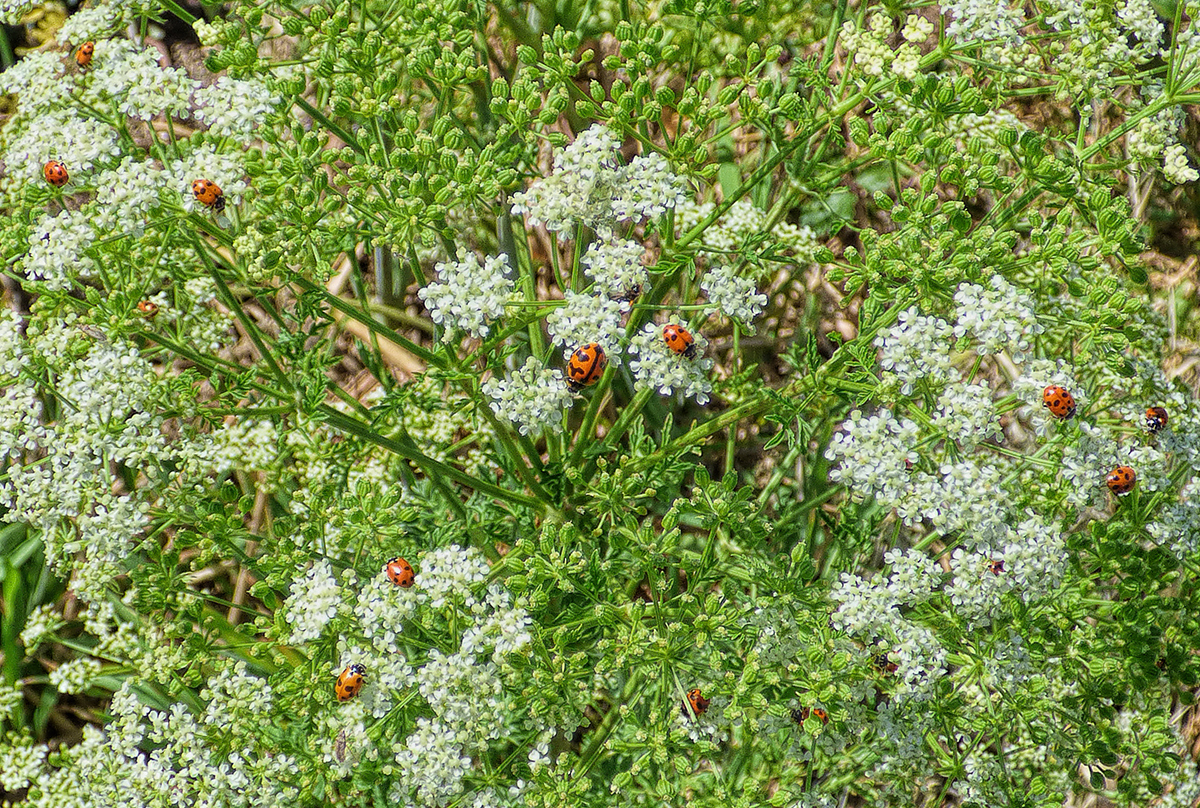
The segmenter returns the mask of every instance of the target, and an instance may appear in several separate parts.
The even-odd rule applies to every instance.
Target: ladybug
[[[51,160],[45,163],[43,170],[43,174],[46,181],[54,187],[60,188],[66,185],[69,180],[69,175],[65,164],[57,160]]]
[[[413,567],[403,558],[398,556],[389,560],[385,567],[385,573],[389,581],[398,586],[404,588],[408,588],[412,587],[415,581],[415,573]]]
[[[1050,385],[1043,390],[1043,404],[1054,417],[1065,420],[1074,416],[1076,412],[1076,403],[1074,397],[1066,388],[1059,385]]]
[[[800,707],[802,708],[792,710],[791,715],[792,719],[797,725],[801,725],[808,719],[810,715],[817,717],[823,724],[829,724],[829,717],[827,712],[821,708],[816,708]]]
[[[91,64],[93,58],[95,45],[94,41],[87,41],[75,52],[75,59],[78,65],[82,69],[87,69]]]
[[[346,702],[357,696],[361,690],[365,682],[366,668],[360,664],[351,664],[346,667],[339,676],[335,688],[335,692],[339,702]]]
[[[1004,572],[1005,568],[1003,559],[991,559],[988,564],[988,571],[997,576]]]
[[[701,690],[697,687],[687,691],[686,698],[681,707],[681,713],[685,718],[689,718],[689,708],[697,716],[703,715],[707,710],[712,700],[703,697]]]
[[[568,359],[567,366],[568,382],[572,389],[577,391],[598,381],[607,365],[607,358],[602,347],[596,343],[587,343],[577,348]]]
[[[192,182],[191,190],[196,200],[206,207],[218,213],[223,211],[225,207],[225,201],[223,192],[217,184],[207,179],[198,179]]]
[[[1076,412],[1076,403],[1074,398],[1066,388],[1058,385],[1050,385],[1043,390],[1043,404],[1054,417],[1065,420],[1073,417]]]
[[[1106,480],[1108,488],[1114,494],[1119,496],[1127,494],[1132,490],[1136,481],[1136,473],[1132,467],[1125,465],[1121,465],[1114,468],[1107,476]]]
[[[696,350],[694,336],[685,328],[676,324],[666,324],[663,329],[663,336],[668,346],[675,354],[683,356],[689,359],[694,358]]]
[[[1147,409],[1145,413],[1145,423],[1148,430],[1152,433],[1157,433],[1163,429],[1168,423],[1168,414],[1164,407],[1159,406],[1155,406]]]
[[[147,319],[153,319],[157,314],[159,310],[159,306],[150,300],[142,300],[137,305],[138,311]]]

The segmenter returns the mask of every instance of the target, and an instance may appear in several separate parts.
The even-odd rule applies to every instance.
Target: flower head
[[[543,432],[557,433],[562,431],[566,411],[570,406],[572,394],[560,370],[544,368],[535,357],[529,357],[520,369],[501,380],[490,378],[482,383],[483,392],[491,398],[491,407],[497,416],[518,429],[522,435],[538,436]]]
[[[755,282],[751,279],[737,276],[731,268],[723,266],[714,266],[706,274],[700,284],[710,302],[724,315],[739,322],[750,334],[755,332],[753,321],[761,314],[767,302],[767,296],[758,292]]]
[[[705,357],[704,352],[708,343],[702,334],[693,333],[695,341],[695,357],[691,358],[673,352],[664,339],[662,325],[647,323],[640,332],[633,337],[629,349],[631,355],[630,368],[635,376],[637,388],[656,388],[661,395],[670,395],[678,390],[688,397],[694,397],[701,406],[708,402],[712,386],[706,374],[713,366],[713,360]]]
[[[489,257],[481,264],[473,253],[468,253],[462,260],[436,264],[438,280],[419,290],[418,295],[426,304],[432,320],[447,327],[442,336],[443,341],[452,340],[454,330],[462,330],[477,338],[486,337],[490,330],[488,323],[502,315],[506,303],[514,293],[514,282],[509,276],[510,269],[505,256]]]
[[[597,342],[603,349],[609,361],[617,365],[621,364],[620,348],[623,332],[621,326],[621,314],[630,307],[628,302],[615,300],[602,296],[567,292],[565,296],[566,305],[555,309],[546,319],[546,327],[554,343],[563,347],[568,354],[580,345]]]

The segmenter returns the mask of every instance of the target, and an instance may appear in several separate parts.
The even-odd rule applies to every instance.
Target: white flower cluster
[[[947,385],[937,401],[937,408],[932,418],[934,426],[945,431],[946,435],[965,449],[974,448],[979,442],[1000,436],[1002,432],[990,389],[984,385],[955,382]]]
[[[114,102],[122,113],[132,118],[148,121],[160,116],[175,117],[186,117],[190,116],[192,92],[199,86],[183,69],[159,66],[159,50],[152,47],[142,48],[127,40],[101,39],[96,42],[87,95],[106,104]]]
[[[1194,558],[1200,551],[1200,478],[1193,477],[1181,490],[1177,501],[1171,503],[1159,511],[1157,519],[1145,527],[1158,543],[1168,546],[1171,551],[1184,558]]]
[[[546,368],[532,355],[520,369],[501,380],[492,377],[481,383],[482,390],[491,400],[490,406],[498,417],[518,429],[521,434],[535,437],[545,432],[556,434],[562,431],[566,411],[570,406],[573,396],[560,370]]]
[[[27,656],[32,656],[40,644],[48,639],[60,628],[65,625],[54,604],[42,604],[34,609],[27,617],[25,627],[21,632],[20,637],[21,642],[25,647]]]
[[[488,748],[489,742],[505,736],[514,707],[504,690],[510,655],[526,653],[531,641],[531,618],[499,584],[484,587],[489,567],[478,551],[451,546],[423,553],[415,562],[416,578],[413,588],[404,589],[389,582],[383,570],[358,590],[354,611],[367,647],[351,647],[343,644],[339,668],[354,661],[367,667],[367,683],[358,700],[332,708],[342,715],[342,745],[365,757],[376,760],[381,753],[392,756],[404,776],[391,795],[396,802],[415,801],[418,805],[439,806],[465,790],[473,758]],[[415,730],[404,738],[373,741],[359,727],[366,714],[382,719],[407,692],[415,690],[426,703],[429,714],[417,717]],[[429,651],[420,665],[414,666],[395,650],[406,625],[416,621],[422,638],[456,625],[459,635]],[[335,743],[325,754],[333,765],[344,766],[346,755],[339,761]]]
[[[886,578],[881,575],[870,581],[845,573],[831,591],[831,599],[839,605],[832,618],[834,626],[873,644],[879,639],[888,650],[888,659],[899,667],[895,673],[897,685],[893,692],[894,698],[923,700],[934,697],[936,681],[945,674],[946,652],[931,630],[905,616],[901,610],[929,599],[942,584],[943,572],[934,561],[918,551],[889,550],[884,562],[893,566],[893,573]]]
[[[580,266],[596,283],[598,293],[618,297],[627,296],[636,288],[646,286],[648,279],[648,273],[641,260],[645,251],[642,245],[634,241],[610,237],[591,242],[580,259]]]
[[[843,425],[843,432],[834,434],[825,456],[838,465],[830,473],[831,480],[845,484],[857,495],[875,497],[884,508],[894,508],[906,525],[913,526],[927,520],[941,532],[968,531],[963,540],[972,543],[994,540],[1005,528],[1005,512],[995,493],[999,488],[1001,474],[997,468],[967,459],[942,463],[934,474],[908,465],[917,459],[915,448],[924,436],[916,423],[909,420],[900,421],[887,409],[867,418],[855,410]],[[956,432],[955,437],[973,444],[982,436]],[[991,418],[979,418],[986,436],[993,428]]]
[[[312,565],[304,575],[293,581],[287,604],[286,620],[293,627],[288,642],[293,645],[301,645],[319,638],[330,621],[337,617],[343,595],[328,560],[322,559]]]
[[[450,341],[459,329],[477,338],[486,337],[490,331],[489,322],[503,316],[505,305],[514,294],[514,286],[506,256],[487,257],[483,263],[471,252],[458,261],[437,264],[438,281],[429,284],[419,291],[418,296],[425,302],[433,322],[447,326],[442,336],[443,341]]]
[[[34,225],[28,239],[29,249],[19,262],[29,278],[44,285],[45,289],[55,291],[70,289],[75,278],[90,279],[95,275],[96,263],[88,253],[97,238],[89,213],[82,210],[63,210],[54,215],[46,214]]]
[[[704,356],[708,343],[702,334],[694,333],[695,356],[690,358],[673,352],[664,339],[663,326],[652,322],[644,325],[641,331],[632,338],[629,349],[631,355],[630,368],[635,375],[635,387],[656,389],[660,395],[671,395],[678,390],[686,397],[694,397],[697,403],[702,405],[707,404],[712,387],[706,372],[713,367],[713,360]]]
[[[768,299],[766,295],[757,292],[757,286],[753,279],[740,277],[730,267],[718,265],[709,269],[699,284],[710,302],[723,315],[738,322],[747,332],[752,334],[756,331],[753,322],[763,311]]]
[[[767,230],[767,213],[756,207],[749,199],[743,198],[736,201],[724,213],[705,229],[701,237],[703,245],[708,249],[719,252],[736,252],[755,237]],[[821,245],[814,232],[806,226],[797,226],[781,220],[770,229],[770,234],[781,247],[791,253],[797,265],[806,266],[815,261],[815,253]],[[715,209],[714,203],[708,202],[702,204],[686,201],[679,206],[676,221],[677,236],[690,230],[708,218]]]
[[[50,673],[48,679],[50,684],[61,693],[72,694],[80,694],[88,689],[96,678],[100,675],[101,665],[99,661],[90,657],[77,657],[63,663]]]
[[[860,31],[852,20],[843,23],[840,39],[848,54],[852,55],[853,63],[869,76],[883,76],[887,71],[911,81],[917,75],[921,53],[918,45],[926,40],[935,30],[933,23],[920,15],[909,15],[902,32],[904,42],[894,50],[885,42],[892,34],[892,21],[888,15],[876,13],[869,18],[866,29]]]
[[[899,384],[901,393],[910,395],[919,381],[926,379],[937,385],[945,383],[950,377],[953,368],[948,347],[954,332],[954,328],[941,319],[923,315],[915,306],[900,313],[897,324],[877,335],[874,344],[880,351],[880,364],[885,372],[885,380],[889,378]]]
[[[115,693],[109,710],[115,718],[102,731],[86,724],[81,743],[59,749],[61,764],[35,773],[26,768],[26,774],[38,794],[31,807],[94,805],[224,804],[265,808],[284,808],[295,803],[298,791],[291,785],[299,769],[295,759],[274,749],[268,736],[248,732],[230,753],[215,751],[229,747],[227,734],[202,726],[184,706],[177,704],[169,710],[152,710],[140,704],[129,682]],[[242,687],[254,688],[254,677],[247,677]],[[153,746],[153,753],[142,752],[141,745]]]
[[[1180,143],[1174,143],[1165,148],[1163,154],[1163,175],[1171,182],[1177,184],[1186,184],[1200,178],[1200,171],[1192,167],[1188,159],[1185,147]]]
[[[1051,596],[1063,579],[1069,558],[1061,531],[1032,516],[1018,524],[1007,528],[1004,536],[993,546],[970,551],[960,547],[953,552],[950,564],[954,579],[945,591],[957,613],[971,625],[988,626],[1003,611],[1002,595],[1014,591],[1023,602],[1032,604]]]
[[[1024,41],[1019,29],[1027,23],[1021,9],[1004,0],[944,0],[940,6],[952,19],[946,29],[947,35],[963,42],[998,43],[1004,45],[1015,45]]]
[[[565,296],[566,305],[554,309],[546,319],[546,328],[554,344],[564,347],[564,357],[583,344],[597,342],[604,350],[609,362],[615,365],[621,365],[621,342],[623,335],[621,315],[629,309],[629,303],[602,296],[566,291]]]
[[[36,120],[37,125],[17,130],[4,153],[4,160],[10,171],[24,182],[43,182],[43,166],[48,160],[55,159],[65,163],[74,183],[95,169],[115,163],[121,152],[117,130],[109,124],[92,118],[85,118],[72,111],[60,110],[41,114]],[[54,131],[55,137],[46,137],[46,129]]]
[[[1044,330],[1038,322],[1033,300],[999,275],[993,275],[988,287],[969,283],[961,284],[955,292],[956,319],[953,331],[955,338],[971,335],[977,342],[974,350],[985,355],[1008,351],[1020,362],[1031,347],[1031,338]]]
[[[672,172],[666,160],[658,154],[636,156],[626,167],[620,164],[620,141],[614,132],[596,123],[554,158],[555,173],[532,184],[526,191],[513,195],[513,213],[525,214],[531,224],[544,224],[548,230],[559,232],[568,230],[579,222],[602,234],[607,234],[618,221],[637,221],[658,216],[675,207],[685,198],[686,182]]]
[[[220,137],[241,138],[250,135],[278,105],[280,100],[277,94],[261,82],[220,77],[213,84],[194,93],[195,118],[208,126],[209,133]]]

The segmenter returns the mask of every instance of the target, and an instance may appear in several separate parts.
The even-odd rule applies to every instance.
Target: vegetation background
[[[80,6],[4,0],[0,60],[0,243],[5,263],[0,359],[0,583],[0,799],[28,806],[1070,805],[1195,806],[1200,796],[1200,594],[1196,141],[1200,50],[1195,3],[1142,0],[609,1],[346,0],[322,3],[101,0]],[[695,349],[678,354],[663,333],[686,327]]]

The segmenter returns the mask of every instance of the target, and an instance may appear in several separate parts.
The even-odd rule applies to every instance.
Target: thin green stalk
[[[225,304],[239,321],[278,381],[286,389],[295,391],[294,385],[278,364],[262,339],[256,324],[252,322],[230,290],[215,264],[211,259],[205,246],[194,232],[192,238],[197,251],[214,281]]]
[[[530,508],[541,514],[553,510],[547,503],[530,496],[506,489],[467,474],[448,464],[433,459],[399,441],[379,434],[364,423],[341,413],[330,406],[323,404],[318,409],[324,421],[335,428],[379,446],[417,465],[430,477],[437,475],[457,482],[465,487],[512,504]]]

